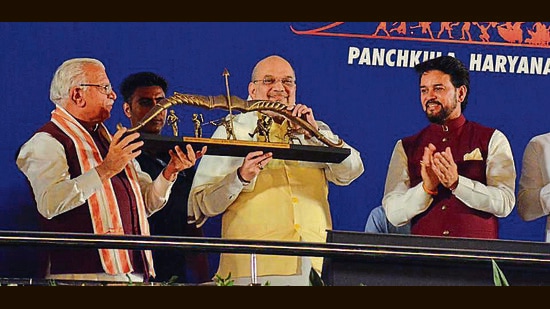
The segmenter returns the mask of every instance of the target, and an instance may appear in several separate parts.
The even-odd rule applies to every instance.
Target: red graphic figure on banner
[[[481,34],[479,36],[480,40],[484,42],[490,42],[490,37],[489,30],[491,27],[495,27],[499,24],[495,22],[490,22],[485,26],[478,22],[474,22],[473,24],[477,26],[480,30]]]
[[[380,22],[376,29],[376,31],[372,34],[376,36],[377,36],[380,31],[382,31],[388,36],[390,36],[390,34],[387,29],[387,22]]]
[[[465,40],[466,35],[468,37],[468,41],[471,41],[472,39],[470,32],[471,22],[464,22],[462,27],[461,30],[462,35],[461,40]]]
[[[545,46],[549,45],[550,39],[549,29],[545,25],[540,22],[536,22],[533,26],[532,31],[531,29],[527,29],[528,34],[532,37],[531,38],[527,38],[524,42],[534,45],[541,45]]]
[[[442,33],[445,31],[447,31],[447,32],[449,39],[453,39],[452,33],[453,27],[458,25],[460,24],[459,22],[455,23],[447,22],[441,22],[440,25],[440,30],[437,36],[437,38],[440,38]]]
[[[405,35],[407,34],[407,29],[406,22],[394,22],[392,25],[400,24],[397,27],[393,28],[389,31],[390,33],[394,31],[395,31],[400,34]]]
[[[414,26],[410,27],[410,29],[421,28],[422,35],[423,34],[429,33],[431,39],[434,39],[433,32],[432,34],[431,27],[431,22],[419,22],[417,26]]]
[[[525,22],[516,22],[514,23],[510,22],[506,22],[502,25],[497,26],[497,30],[500,36],[506,41],[510,43],[522,43],[523,39],[523,31],[521,27],[521,25]]]

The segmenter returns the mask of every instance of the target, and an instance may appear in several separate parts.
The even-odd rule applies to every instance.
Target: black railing
[[[406,256],[461,260],[465,259],[507,261],[534,263],[550,263],[550,251],[540,250],[531,252],[506,250],[506,243],[516,244],[515,241],[492,240],[488,242],[499,242],[502,249],[485,247],[481,248],[440,247],[439,243],[444,242],[444,238],[438,241],[437,245],[415,244],[415,242],[394,244],[383,244],[379,242],[371,244],[331,243],[267,241],[200,237],[166,236],[112,235],[106,235],[75,233],[62,233],[27,231],[0,231],[0,246],[26,245],[31,246],[107,248],[140,250],[165,248],[212,252],[237,253],[250,253],[274,255],[313,256],[347,258],[356,258],[379,255],[390,256]],[[408,235],[394,235],[394,237],[413,237]],[[478,240],[466,240],[473,243]],[[382,237],[387,235],[374,235]],[[479,240],[484,242],[488,240]]]
[[[519,284],[550,285],[550,243],[537,242],[433,237],[407,235],[369,234],[360,232],[328,231],[327,241],[323,243],[227,239],[204,237],[152,236],[122,235],[106,235],[71,233],[60,233],[29,231],[0,231],[0,246],[59,247],[127,249],[141,250],[152,249],[176,249],[205,252],[305,256],[313,256],[324,257],[328,271],[323,270],[323,275],[327,275],[327,285],[357,284],[366,282],[377,285],[394,284],[446,284],[485,285],[491,279],[491,275],[485,272],[490,270],[493,261],[502,266],[507,274]],[[50,283],[46,280],[36,280],[24,278],[0,278],[0,285],[12,284],[21,285],[43,285]],[[447,272],[454,272],[443,279],[433,281],[434,276],[443,276]],[[67,282],[67,284],[79,284],[79,282]],[[102,283],[85,282],[90,285]],[[353,274],[360,279],[351,279]],[[429,280],[418,279],[430,276]],[[466,277],[462,282],[458,279],[462,277]],[[389,266],[381,271],[383,265]]]

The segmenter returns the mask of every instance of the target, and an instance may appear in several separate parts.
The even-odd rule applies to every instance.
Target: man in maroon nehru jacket
[[[382,203],[388,219],[394,226],[402,226],[410,222],[412,234],[451,237],[461,237],[494,239],[498,238],[498,218],[506,217],[512,210],[515,203],[515,185],[516,173],[511,148],[505,135],[500,131],[466,119],[463,113],[467,105],[469,92],[469,72],[459,60],[450,56],[442,56],[416,65],[415,69],[419,75],[421,104],[430,124],[417,133],[397,141],[390,160]]]
[[[141,154],[140,148],[144,142],[137,140],[139,133],[126,134],[128,129],[122,127],[112,136],[104,123],[110,116],[117,95],[113,89],[102,62],[92,58],[74,58],[63,62],[54,73],[50,88],[50,99],[55,104],[50,120],[41,127],[19,149],[16,161],[18,168],[25,174],[31,187],[44,231],[64,233],[86,233],[120,235],[149,235],[148,217],[165,206],[179,172],[194,165],[197,158],[191,146],[187,145],[185,153],[178,145],[169,150],[169,162],[155,180],[142,170],[135,159]],[[151,250],[140,250],[101,248],[53,248],[48,248],[46,261],[40,275],[47,279],[57,280],[128,281],[147,281],[155,275]]]

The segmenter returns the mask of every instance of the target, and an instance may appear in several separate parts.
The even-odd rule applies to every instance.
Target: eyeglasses
[[[287,77],[279,79],[274,78],[276,77],[270,76],[266,76],[262,79],[256,80],[251,81],[254,83],[261,81],[264,85],[269,86],[274,84],[279,81],[281,81],[284,86],[291,87],[295,86],[295,81],[293,78]]]
[[[98,87],[103,94],[107,95],[111,94],[112,90],[112,85],[110,84],[103,85],[97,84],[80,84],[80,86],[91,86]]]

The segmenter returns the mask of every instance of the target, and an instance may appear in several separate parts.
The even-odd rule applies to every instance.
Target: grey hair
[[[93,58],[74,58],[65,61],[58,67],[52,78],[50,89],[50,100],[58,106],[65,107],[69,98],[69,92],[72,87],[77,86],[82,83],[87,83],[84,67],[86,65],[95,65],[105,69],[105,67],[101,61]]]

